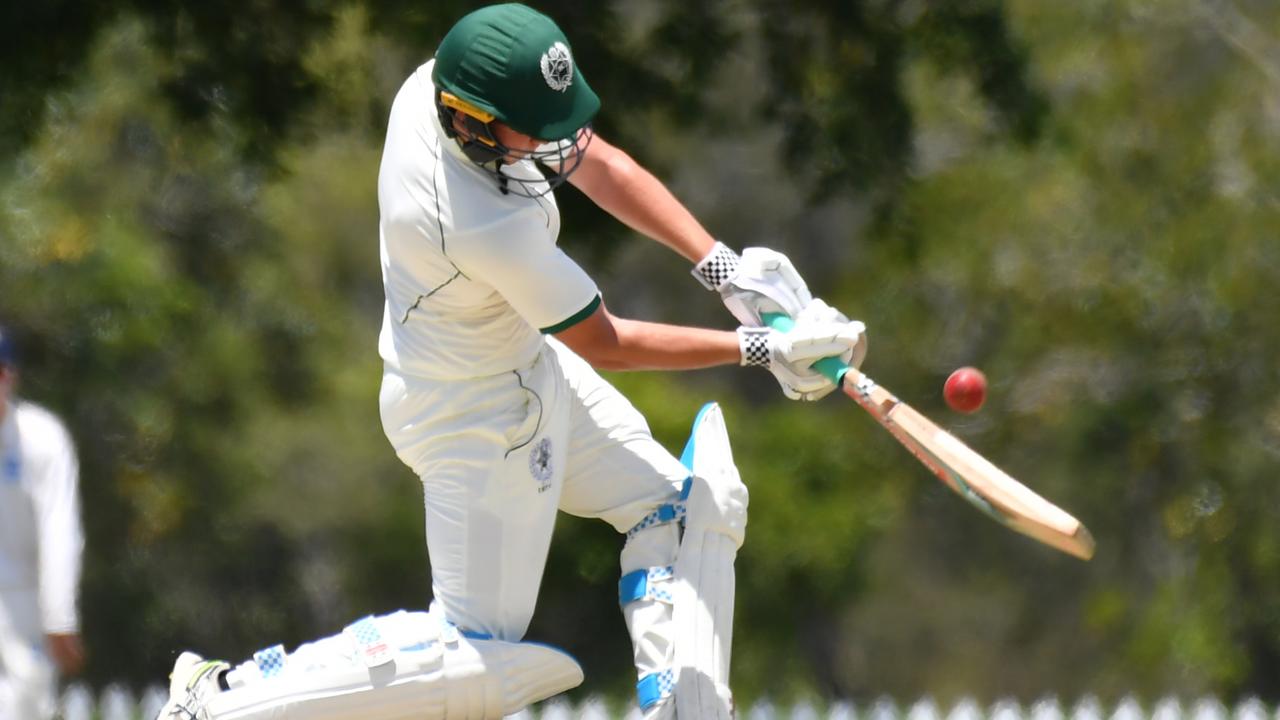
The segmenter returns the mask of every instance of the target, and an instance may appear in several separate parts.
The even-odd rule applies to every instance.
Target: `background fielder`
[[[857,365],[863,354],[862,327],[812,297],[786,257],[763,249],[738,255],[713,239],[659,181],[589,127],[600,103],[575,66],[568,41],[551,20],[523,5],[485,7],[457,22],[431,61],[408,78],[393,104],[379,181],[381,252],[386,302],[379,348],[386,366],[380,401],[384,428],[399,457],[422,478],[434,598],[431,611],[368,618],[292,653],[270,647],[235,668],[186,654],[176,664],[166,717],[495,717],[581,682],[576,662],[555,650],[519,643],[532,616],[557,510],[604,519],[625,535],[620,596],[635,649],[639,702],[650,716],[727,717],[733,712],[728,680],[733,598],[733,560],[744,537],[747,504],[718,408],[710,405],[699,417],[682,463],[654,441],[641,414],[593,369],[683,369],[729,364],[768,366],[791,398],[818,399],[835,386],[807,367],[816,358],[835,355]],[[734,333],[648,323],[613,317],[588,274],[556,246],[561,221],[552,190],[566,180],[620,220],[695,262],[695,277],[719,293],[744,326]],[[786,312],[798,321],[789,334],[759,327],[761,310]]]
[[[9,331],[0,326],[0,719],[51,719],[55,710],[55,690],[58,673],[74,674],[83,663],[76,598],[80,575],[83,538],[79,512],[78,463],[69,433],[52,413],[15,395],[18,372],[15,344]]]

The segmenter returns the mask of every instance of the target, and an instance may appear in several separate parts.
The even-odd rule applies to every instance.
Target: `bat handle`
[[[820,359],[811,366],[839,386],[850,367],[838,358],[833,356]],[[793,328],[795,324],[794,320],[785,314],[777,313],[762,313],[762,320],[770,327],[781,332],[786,332]]]

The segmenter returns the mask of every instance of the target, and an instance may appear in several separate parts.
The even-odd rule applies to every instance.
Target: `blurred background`
[[[597,129],[657,172],[720,239],[737,248],[762,244],[788,252],[818,294],[870,327],[866,372],[1092,528],[1098,556],[1086,564],[998,527],[950,493],[855,405],[837,395],[811,406],[786,402],[770,375],[746,369],[610,375],[677,453],[702,402],[723,404],[754,511],[739,559],[734,681],[742,701],[977,699],[1202,697],[1280,701],[1280,370],[1280,5],[1268,0],[619,0],[597,3],[535,1],[566,29],[582,72],[604,99]],[[178,2],[171,0],[49,0],[0,6],[0,313],[23,345],[24,395],[62,414],[78,442],[88,543],[81,601],[90,687],[162,683],[179,649],[236,660],[275,642],[293,646],[370,613],[426,606],[430,594],[418,481],[395,457],[378,423],[376,337],[381,315],[375,180],[392,96],[457,18],[480,3],[445,0]],[[561,516],[531,638],[568,648],[588,670],[578,697],[628,698],[633,689],[629,642],[616,603],[620,538],[607,525]],[[560,243],[596,277],[616,314],[729,329],[734,321],[670,251],[634,236],[568,187],[558,195],[565,223]],[[958,365],[980,366],[992,382],[986,407],[971,417],[949,412],[941,398],[942,381]]]

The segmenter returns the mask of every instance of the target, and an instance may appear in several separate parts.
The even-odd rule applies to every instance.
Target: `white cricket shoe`
[[[206,660],[193,652],[185,651],[177,658],[170,676],[170,698],[160,711],[156,720],[212,720],[204,706],[211,697],[219,692],[218,677],[221,672],[230,669],[230,665],[224,661]]]

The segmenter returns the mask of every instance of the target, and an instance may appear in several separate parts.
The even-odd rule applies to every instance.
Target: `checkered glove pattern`
[[[814,401],[826,396],[837,387],[833,382],[811,367],[817,360],[827,357],[837,357],[848,366],[859,367],[866,353],[865,325],[858,321],[850,321],[842,314],[819,300],[814,300],[807,312],[803,312],[797,317],[795,326],[785,333],[770,328],[741,327],[737,330],[741,355],[740,365],[767,368],[776,378],[786,396],[795,400]]]
[[[738,273],[740,258],[738,254],[722,243],[717,242],[710,253],[705,257],[693,268],[692,273],[695,278],[709,290],[719,290]]]
[[[739,343],[741,354],[741,365],[748,367],[763,367],[768,368],[770,364],[769,336],[773,331],[769,328],[742,327],[738,328]]]

